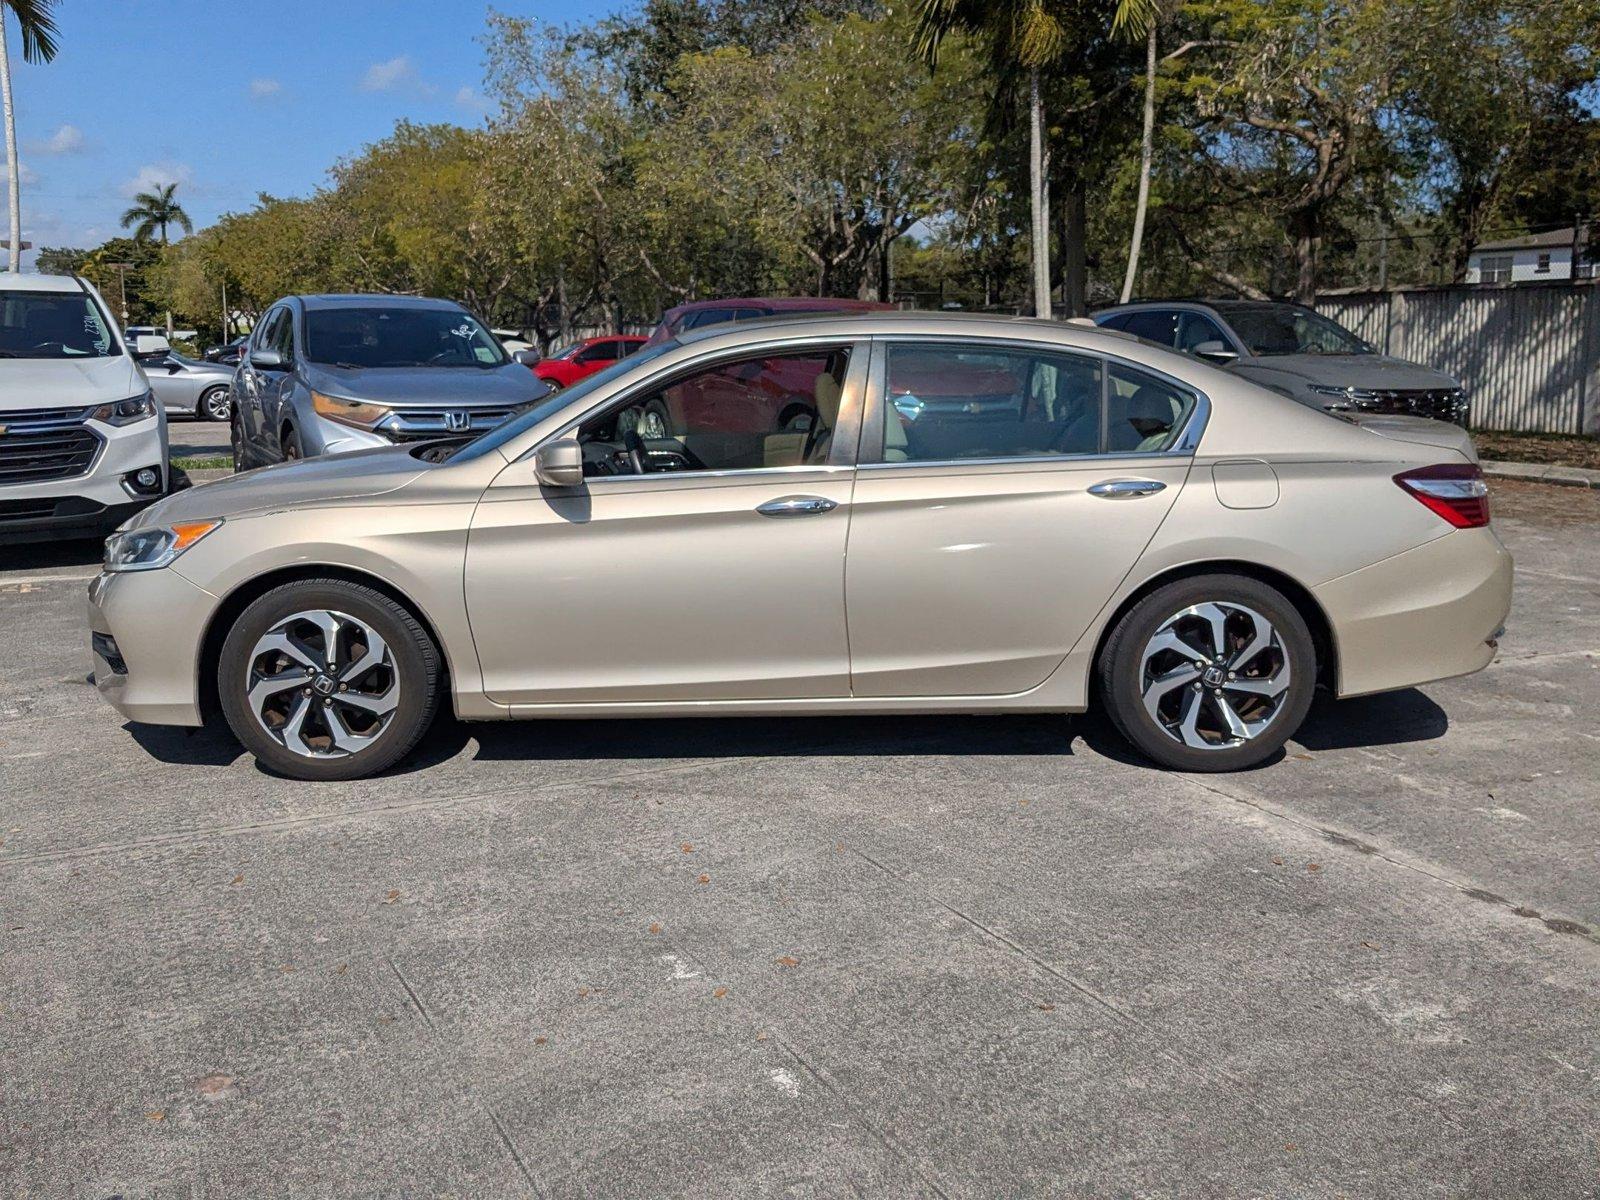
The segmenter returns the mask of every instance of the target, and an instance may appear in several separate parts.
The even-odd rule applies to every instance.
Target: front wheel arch
[[[379,576],[358,569],[342,566],[299,562],[293,566],[273,570],[244,582],[227,595],[212,613],[202,638],[200,653],[197,659],[198,681],[197,693],[202,720],[208,726],[225,723],[217,680],[222,648],[229,632],[247,607],[255,600],[278,586],[299,580],[329,579],[345,581],[374,589],[407,609],[437,646],[440,667],[439,684],[446,698],[453,696],[450,650],[438,633],[438,627],[423,608],[401,590]]]
[[[1124,615],[1148,595],[1172,582],[1196,576],[1224,573],[1246,576],[1276,589],[1295,607],[1311,632],[1317,663],[1317,683],[1336,694],[1338,685],[1338,643],[1326,613],[1307,587],[1281,571],[1252,562],[1225,559],[1193,562],[1169,569],[1148,579],[1121,601],[1103,625],[1097,638],[1090,670],[1091,686],[1098,689],[1098,671],[1094,669],[1100,662],[1108,639]]]

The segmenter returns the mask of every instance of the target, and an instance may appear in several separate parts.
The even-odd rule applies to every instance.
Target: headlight
[[[90,413],[90,418],[114,426],[123,426],[138,422],[154,415],[156,411],[156,406],[153,393],[149,391],[141,395],[112,403],[100,405]]]
[[[1331,408],[1358,409],[1373,407],[1380,402],[1380,398],[1376,393],[1366,389],[1313,384],[1308,386],[1308,390],[1314,393],[1335,398],[1343,403],[1327,405]]]
[[[371,428],[392,411],[384,405],[330,396],[313,390],[311,396],[314,411],[319,415],[338,422],[363,428]]]
[[[149,570],[166,567],[180,555],[223,523],[221,519],[181,523],[165,527],[152,527],[114,533],[105,540],[103,567],[106,572]]]

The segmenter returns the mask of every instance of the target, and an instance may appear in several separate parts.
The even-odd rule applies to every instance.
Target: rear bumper
[[[131,721],[195,727],[203,723],[198,694],[198,660],[201,636],[218,600],[171,569],[99,575],[89,584],[88,619],[95,685],[103,698]]]
[[[1333,625],[1339,660],[1338,695],[1353,696],[1406,687],[1483,670],[1491,661],[1510,609],[1513,573],[1511,557],[1491,528],[1454,531],[1414,549],[1322,585],[1313,591]]]

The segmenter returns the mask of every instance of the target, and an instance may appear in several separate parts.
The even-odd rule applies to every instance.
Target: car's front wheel
[[[1100,689],[1115,725],[1134,746],[1162,767],[1197,772],[1238,771],[1258,764],[1280,749],[1301,724],[1311,703],[1316,677],[1315,646],[1304,617],[1281,592],[1253,578],[1231,574],[1213,574],[1175,581],[1150,593],[1120,618],[1106,642],[1098,666]]]
[[[394,765],[413,749],[432,721],[438,705],[441,671],[439,650],[410,610],[374,588],[340,579],[312,579],[284,584],[260,596],[241,613],[224,641],[217,675],[222,708],[233,732],[264,766],[284,775],[306,780],[347,780],[368,776]]]

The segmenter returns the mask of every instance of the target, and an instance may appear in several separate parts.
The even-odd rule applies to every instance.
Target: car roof
[[[54,274],[6,273],[0,273],[0,291],[80,293],[86,290],[82,281],[75,276]]]
[[[1155,309],[1186,309],[1193,310],[1208,309],[1223,315],[1236,312],[1261,311],[1288,308],[1300,309],[1306,307],[1291,301],[1220,298],[1188,298],[1147,300],[1109,306],[1095,311],[1096,317],[1123,312],[1143,311]]]
[[[307,311],[340,308],[366,308],[377,307],[419,309],[436,309],[443,308],[465,310],[459,302],[441,298],[395,295],[379,293],[364,294],[354,293],[350,294],[304,294],[285,298],[299,301]]]
[[[1033,336],[1045,331],[1082,333],[1096,340],[1114,340],[1120,343],[1140,341],[1128,334],[1083,323],[1035,317],[893,309],[792,312],[735,322],[730,322],[679,332],[674,340],[685,345],[715,338],[746,336],[750,341],[768,337],[775,331],[792,330],[796,335],[813,334],[820,336],[870,336],[882,334],[968,334],[980,337],[1002,337],[1020,332]]]

